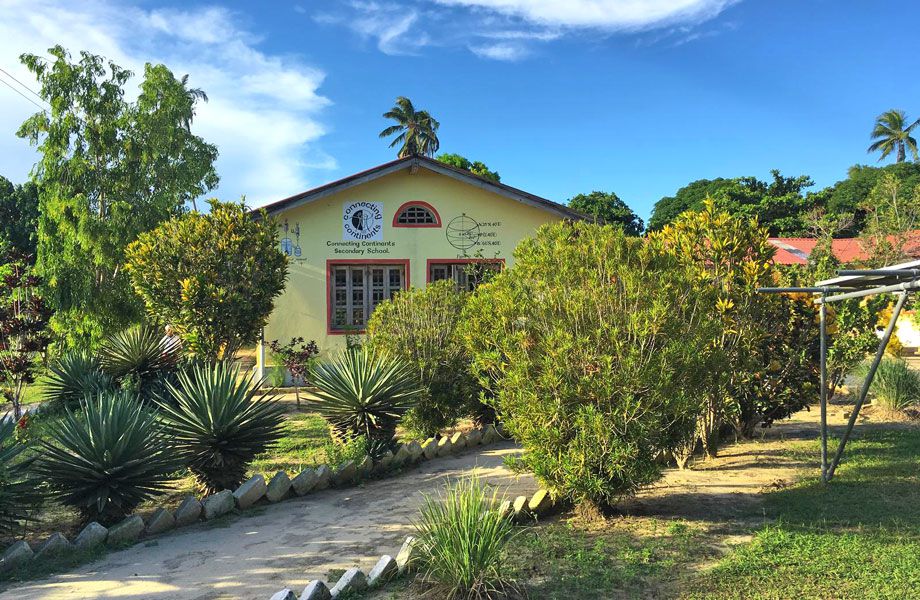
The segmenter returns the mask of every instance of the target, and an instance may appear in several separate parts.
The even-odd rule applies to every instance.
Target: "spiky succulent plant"
[[[28,416],[18,422],[6,416],[0,423],[0,534],[5,536],[18,534],[21,522],[31,520],[36,508],[41,504],[42,496],[36,489],[36,482],[31,479],[27,463],[22,454],[26,447],[16,440],[15,431],[19,424],[28,422]]]
[[[49,425],[48,439],[41,441],[41,453],[34,465],[34,471],[50,484],[53,497],[64,504],[78,509],[85,519],[109,523],[117,520],[134,510],[142,502],[164,491],[167,483],[181,466],[176,453],[154,413],[142,405],[127,391],[112,391],[85,398],[80,412],[67,410],[62,418]]]
[[[271,394],[260,394],[251,375],[241,376],[239,369],[226,362],[193,365],[178,374],[176,383],[166,383],[172,403],[164,401],[160,404],[162,416],[166,422],[169,433],[179,449],[184,460],[200,485],[207,492],[236,488],[244,479],[249,465],[257,455],[263,452],[278,439],[283,421],[283,409]]]
[[[100,360],[87,352],[77,351],[71,351],[66,353],[50,366],[48,375],[44,378],[43,396],[44,400],[56,406],[76,408],[88,396],[94,396],[102,392],[111,391],[114,385],[112,378],[102,371]]]
[[[181,344],[177,338],[164,336],[158,329],[147,325],[131,327],[108,337],[104,342],[99,352],[100,369],[119,383],[120,387],[134,392],[143,399],[148,400],[158,395],[162,390],[166,380],[174,374],[181,356]]]
[[[406,362],[366,346],[346,349],[333,357],[330,361],[316,363],[311,370],[309,379],[314,388],[312,401],[308,405],[328,421],[337,437],[367,436],[369,440],[380,439],[391,440],[400,419],[414,404],[423,391],[412,368]]]

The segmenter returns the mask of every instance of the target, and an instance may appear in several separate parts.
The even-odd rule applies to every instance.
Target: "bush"
[[[417,565],[423,578],[438,587],[444,593],[437,596],[449,599],[480,599],[504,597],[515,588],[505,573],[503,557],[504,550],[513,533],[513,525],[510,516],[499,514],[496,492],[489,494],[479,481],[471,478],[447,485],[446,492],[436,500],[426,496],[419,520],[415,525],[419,551]]]
[[[0,421],[0,535],[15,535],[23,521],[30,520],[35,509],[41,504],[42,496],[36,490],[36,483],[28,475],[28,461],[23,459],[22,453],[27,447],[16,440],[17,421],[10,419]],[[29,417],[24,417],[22,422],[26,423]]]
[[[283,420],[283,408],[268,394],[259,395],[252,375],[241,376],[238,369],[225,361],[208,365],[194,365],[178,374],[176,383],[167,383],[171,402],[165,398],[160,404],[161,413],[167,424],[167,431],[201,488],[207,493],[236,488],[244,481],[249,464],[280,437]]]
[[[111,377],[104,373],[101,368],[101,361],[93,355],[83,351],[68,351],[60,359],[51,365],[44,382],[43,393],[43,399],[54,407],[61,408],[75,408],[88,396],[93,397],[101,393],[111,392],[114,388],[114,383]]]
[[[474,292],[463,314],[463,332],[482,382],[495,393],[494,405],[508,432],[525,447],[523,462],[553,494],[579,503],[610,504],[659,477],[658,454],[686,441],[692,434],[711,361],[720,357],[710,349],[719,328],[707,309],[714,298],[694,284],[687,269],[642,240],[628,237],[616,227],[584,223],[560,223],[541,227],[535,238],[525,240],[516,248],[514,265]]]
[[[884,356],[879,365],[870,388],[875,404],[889,411],[894,412],[902,411],[909,406],[916,404],[920,401],[920,373],[911,369],[903,359]],[[860,370],[863,378],[868,373],[868,365],[864,365]]]
[[[341,441],[357,436],[366,436],[370,441],[377,440],[392,441],[399,419],[413,406],[422,391],[414,372],[408,363],[365,346],[343,350],[329,361],[316,363],[311,369],[310,380],[314,387],[313,398],[309,407],[329,422],[335,437]]]
[[[456,290],[452,281],[439,281],[422,288],[408,290],[377,306],[368,324],[369,343],[374,347],[404,360],[413,367],[419,380],[426,389],[402,424],[419,437],[429,437],[455,425],[458,419],[466,416],[481,417],[484,412],[479,397],[482,390],[470,369],[471,357],[456,332],[469,293]]]
[[[152,326],[135,326],[109,336],[104,342],[99,353],[99,363],[103,372],[118,382],[121,388],[131,391],[144,400],[150,400],[157,396],[161,396],[165,381],[174,374],[181,357],[181,344],[177,338],[165,336]]]
[[[181,465],[153,412],[146,409],[127,392],[106,392],[85,399],[81,415],[68,409],[59,421],[49,424],[49,440],[41,441],[42,451],[35,464],[35,472],[50,483],[53,497],[64,504],[78,509],[85,520],[97,520],[103,523],[112,523],[130,513],[142,502],[164,491],[167,482]]]

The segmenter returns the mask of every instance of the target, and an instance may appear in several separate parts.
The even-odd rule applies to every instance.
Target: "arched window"
[[[402,205],[396,212],[393,222],[393,227],[441,227],[441,219],[434,207],[427,203],[423,202],[409,202]]]

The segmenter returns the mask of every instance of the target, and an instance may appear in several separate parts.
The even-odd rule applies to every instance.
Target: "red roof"
[[[774,237],[767,241],[777,249],[774,259],[775,263],[784,265],[807,264],[808,258],[819,241],[814,238],[796,238]],[[832,240],[832,252],[839,262],[845,264],[861,260],[865,260],[868,256],[864,250],[861,241],[857,238],[840,238]],[[907,254],[913,257],[920,256],[920,230],[913,232],[908,242],[911,247]]]

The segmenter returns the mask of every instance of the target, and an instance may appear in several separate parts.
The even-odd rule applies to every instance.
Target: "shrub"
[[[503,557],[504,550],[513,533],[513,524],[510,517],[499,512],[496,492],[489,493],[477,479],[471,478],[447,485],[444,494],[437,499],[426,497],[416,527],[419,551],[417,565],[423,578],[436,585],[447,599],[480,599],[504,597],[515,588],[505,573]]]
[[[303,337],[294,337],[286,344],[281,344],[279,340],[274,340],[269,343],[269,347],[275,359],[281,362],[281,384],[273,384],[279,386],[283,384],[284,378],[284,368],[290,372],[295,391],[296,403],[299,408],[301,401],[299,391],[299,387],[305,380],[314,357],[319,353],[318,347],[314,341],[306,342]]]
[[[72,408],[76,407],[88,396],[95,396],[101,393],[110,392],[114,387],[114,383],[110,377],[102,371],[100,360],[87,352],[74,350],[66,353],[58,360],[50,366],[49,372],[44,381],[43,399],[55,407]]]
[[[41,453],[35,464],[35,471],[50,483],[53,497],[64,504],[78,509],[85,519],[111,523],[130,513],[142,502],[164,491],[168,480],[181,465],[154,414],[142,406],[126,391],[99,393],[85,399],[81,415],[69,410],[59,420],[48,425],[50,439],[41,441]]]
[[[522,461],[553,494],[579,503],[610,504],[660,476],[656,455],[685,441],[692,433],[711,362],[720,357],[711,350],[718,328],[707,309],[713,301],[711,293],[694,285],[687,268],[642,240],[628,237],[616,227],[584,223],[560,223],[541,227],[535,238],[524,240],[515,251],[515,264],[475,291],[463,314],[463,333],[482,381],[495,395],[494,405],[506,428],[526,449]]]
[[[160,401],[161,413],[167,424],[167,431],[176,445],[183,459],[204,491],[210,493],[225,489],[234,489],[244,481],[249,464],[279,438],[283,421],[283,408],[269,394],[259,394],[252,375],[242,376],[238,369],[225,361],[207,365],[194,365],[178,374],[176,383],[167,382],[167,386],[172,402]]]
[[[402,360],[364,346],[342,350],[328,362],[319,362],[311,368],[310,381],[315,387],[310,407],[329,422],[335,436],[340,440],[362,435],[372,440],[379,439],[388,441],[393,439],[397,424],[406,411],[412,407],[422,391],[410,365]]]
[[[145,401],[161,394],[166,379],[174,374],[181,357],[181,344],[177,338],[165,336],[152,326],[135,326],[109,336],[104,342],[99,353],[99,363],[102,371],[114,379],[124,389],[132,391]]]
[[[885,356],[879,365],[870,388],[875,403],[884,409],[894,412],[901,411],[910,406],[916,404],[920,401],[920,373],[911,369],[904,359]],[[868,365],[862,365],[860,376],[864,377],[868,370]]]
[[[426,390],[406,417],[404,425],[420,437],[430,437],[449,427],[454,426],[459,418],[466,416],[479,417],[483,412],[479,397],[482,390],[470,369],[471,357],[456,331],[469,293],[456,290],[452,281],[439,281],[422,288],[408,290],[377,306],[368,324],[369,342],[372,346],[402,359],[412,366]]]
[[[41,504],[42,496],[36,490],[36,482],[32,480],[28,473],[28,461],[23,458],[22,453],[27,447],[16,440],[17,421],[10,419],[0,421],[0,535],[15,535],[23,521],[30,520],[35,509]]]

